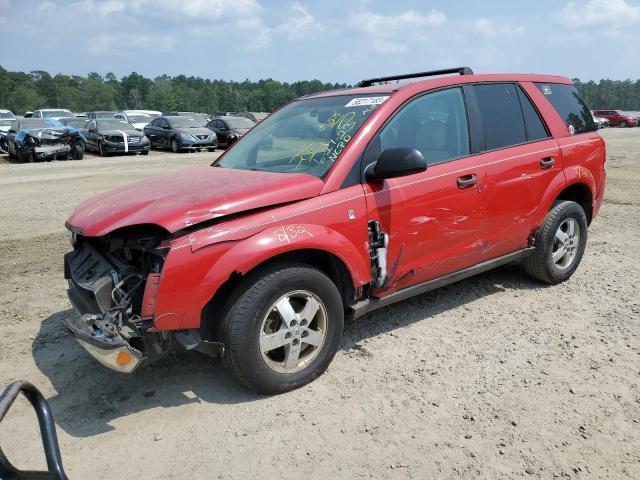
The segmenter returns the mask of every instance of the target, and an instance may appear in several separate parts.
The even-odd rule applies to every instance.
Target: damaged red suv
[[[67,223],[74,249],[65,256],[65,275],[69,282],[69,298],[80,315],[69,317],[68,327],[89,353],[109,368],[128,373],[177,346],[221,357],[225,365],[246,387],[268,394],[297,388],[322,375],[339,347],[345,320],[516,260],[533,278],[553,285],[569,279],[579,265],[587,242],[587,228],[602,203],[605,181],[605,147],[588,109],[567,77],[534,75],[474,75],[468,67],[366,80],[354,88],[310,95],[291,102],[259,124],[212,164],[150,179],[89,199],[76,208]]]

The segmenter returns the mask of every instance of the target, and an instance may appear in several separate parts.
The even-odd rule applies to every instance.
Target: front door
[[[389,235],[387,251],[387,282],[376,294],[384,296],[397,290],[467,268],[479,262],[484,248],[486,227],[485,204],[486,169],[476,157],[471,156],[465,103],[462,89],[456,87],[422,95],[405,104],[371,141],[364,154],[364,164],[375,161],[380,152],[391,147],[411,147],[421,151],[428,163],[428,170],[417,174],[365,185],[369,222],[378,222],[380,229]]]

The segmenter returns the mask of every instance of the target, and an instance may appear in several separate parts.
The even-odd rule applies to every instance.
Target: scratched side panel
[[[365,185],[370,220],[377,220],[390,237],[387,255],[389,279],[384,289],[373,293],[379,296],[385,296],[399,289],[435,278],[445,274],[466,268],[479,262],[482,254],[486,229],[486,204],[485,197],[486,169],[476,155],[440,164],[431,166],[424,173],[388,180],[379,185]],[[460,189],[457,184],[457,178],[475,174],[479,182],[471,188]]]
[[[489,226],[487,248],[484,260],[488,260],[526,247],[530,236],[544,220],[547,210],[540,201],[548,189],[564,186],[563,161],[559,147],[553,138],[492,152],[482,155],[490,164],[488,168],[488,184],[487,189]],[[540,160],[554,158],[554,164],[549,167],[543,167]]]

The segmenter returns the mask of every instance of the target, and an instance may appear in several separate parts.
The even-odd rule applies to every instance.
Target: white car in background
[[[6,139],[7,133],[12,123],[15,118],[14,114],[8,110],[0,109],[0,151],[6,151]]]
[[[161,112],[157,111],[149,110],[125,110],[115,114],[114,118],[125,121],[134,126],[137,130],[142,131],[146,125],[150,123],[154,119],[161,116]]]
[[[601,129],[609,126],[610,123],[608,119],[597,117],[592,111],[591,113],[594,121],[598,129]]]
[[[32,112],[32,118],[52,119],[56,120],[60,118],[72,117],[76,115],[68,109],[41,109]]]

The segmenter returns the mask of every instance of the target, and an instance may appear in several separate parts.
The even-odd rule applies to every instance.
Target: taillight
[[[160,279],[160,273],[153,273],[148,275],[145,287],[141,310],[141,317],[144,319],[149,319],[154,317],[157,301],[157,295]]]

